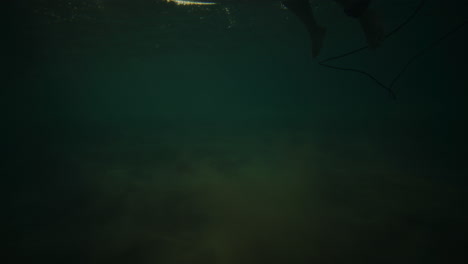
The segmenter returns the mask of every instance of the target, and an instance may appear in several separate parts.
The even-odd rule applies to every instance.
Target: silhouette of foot
[[[359,17],[359,21],[365,35],[369,48],[374,49],[381,45],[385,37],[385,32],[382,24],[379,18],[376,13],[370,10],[367,10],[363,15]]]
[[[312,54],[313,58],[316,58],[318,56],[323,45],[323,43],[326,33],[326,29],[323,27],[318,25],[311,29],[310,32],[310,36],[312,48]]]

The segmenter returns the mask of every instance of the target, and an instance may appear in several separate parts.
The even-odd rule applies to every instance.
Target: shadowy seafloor
[[[4,86],[2,90],[3,137],[2,196],[2,236],[6,251],[1,263],[50,263],[271,264],[412,263],[466,263],[468,208],[466,190],[466,97],[466,29],[448,39],[420,58],[399,81],[397,101],[391,100],[385,91],[361,76],[321,68],[310,58],[308,38],[299,22],[276,2],[227,1],[220,6],[204,7],[183,7],[156,1],[94,1],[28,0],[5,7],[5,16],[12,26],[5,32]],[[429,1],[416,20],[379,49],[343,59],[344,65],[368,70],[387,81],[404,65],[406,59],[467,17],[462,0],[445,6],[441,1]],[[363,40],[358,26],[330,2],[320,1],[314,6],[318,17],[328,28],[328,39],[321,58],[360,46]],[[406,18],[417,5],[416,1],[375,1],[389,29]]]

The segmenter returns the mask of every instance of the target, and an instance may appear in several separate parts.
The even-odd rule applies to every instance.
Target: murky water
[[[12,28],[6,32],[6,85],[2,90],[4,121],[3,131],[5,159],[3,187],[6,205],[2,216],[13,263],[221,263],[447,263],[465,257],[467,209],[465,152],[467,144],[466,137],[466,29],[459,31],[420,57],[399,80],[397,101],[390,99],[387,92],[362,76],[323,68],[311,59],[307,35],[299,22],[277,2],[228,2],[208,7],[183,7],[157,1],[38,1],[19,1],[14,9],[5,9]],[[410,57],[465,19],[464,3],[455,1],[450,6],[434,1],[429,2],[416,19],[376,51],[366,51],[335,63],[365,70],[388,83]],[[336,55],[362,45],[363,37],[356,22],[343,15],[339,7],[324,0],[315,4],[317,16],[329,30],[322,58]],[[389,29],[404,20],[419,3],[375,1]]]

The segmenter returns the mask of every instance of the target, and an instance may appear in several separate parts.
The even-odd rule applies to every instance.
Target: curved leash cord
[[[404,66],[396,76],[392,80],[390,85],[386,85],[370,74],[362,70],[351,68],[347,68],[331,65],[326,63],[328,62],[342,58],[363,51],[369,47],[367,45],[349,52],[320,61],[319,65],[337,70],[348,71],[355,72],[364,75],[373,81],[387,91],[393,99],[396,99],[396,92],[392,89],[397,81],[403,74],[409,66],[413,62],[427,51],[432,48],[451,35],[455,33],[463,27],[468,24],[468,20],[458,25],[428,46],[410,58]],[[413,20],[426,3],[426,0],[422,0],[418,6],[408,18],[402,23],[389,33],[385,35],[384,39],[387,39],[396,33]]]

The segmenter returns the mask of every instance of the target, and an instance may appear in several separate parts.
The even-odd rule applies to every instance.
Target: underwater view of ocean
[[[2,19],[6,21],[2,41],[2,155],[2,236],[6,251],[1,263],[36,263],[233,264],[347,264],[352,263],[411,264],[468,263],[468,195],[467,139],[468,57],[468,2],[460,0],[373,0],[368,8],[377,14],[386,33],[398,29],[377,47],[328,60],[367,45],[359,22],[344,13],[341,5],[329,0],[310,1],[310,6],[315,18],[327,31],[318,57],[312,58],[310,36],[299,18],[278,0],[165,1],[161,0],[17,0],[4,3]]]

